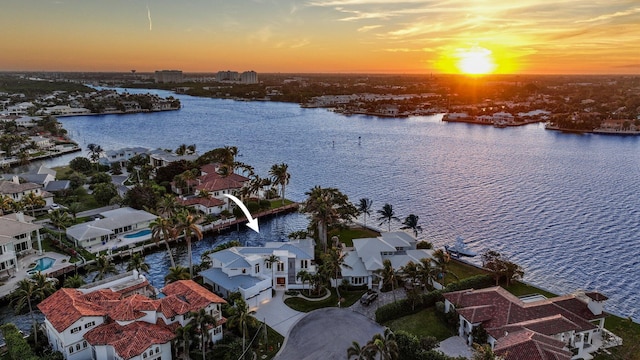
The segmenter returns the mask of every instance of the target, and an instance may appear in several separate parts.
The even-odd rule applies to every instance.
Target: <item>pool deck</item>
[[[15,273],[13,273],[9,279],[0,282],[0,298],[7,296],[17,287],[17,283],[22,280],[31,276],[28,272],[30,269],[29,265],[36,262],[39,258],[47,257],[55,259],[54,264],[49,268],[41,272],[46,274],[60,270],[70,265],[69,261],[70,257],[68,256],[53,252],[44,252],[41,254],[35,249],[31,254],[18,258],[18,265],[20,269]]]
[[[100,245],[93,246],[87,250],[95,254],[105,250],[109,251],[118,248],[133,248],[140,243],[148,241],[151,237],[151,233],[136,237],[125,238],[125,236],[137,233],[144,230],[149,230],[147,229],[137,229],[134,231],[123,234],[120,234],[117,238],[110,240]]]

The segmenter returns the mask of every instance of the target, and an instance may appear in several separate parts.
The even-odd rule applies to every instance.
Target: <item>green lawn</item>
[[[278,199],[270,201],[271,205],[270,206],[271,209],[274,209],[294,203],[293,201],[287,199],[286,198],[283,206],[282,201],[281,199]]]
[[[341,242],[344,243],[348,247],[354,246],[353,245],[352,239],[365,238],[374,238],[380,236],[378,232],[370,230],[365,228],[359,227],[353,227],[355,228],[341,229],[336,229],[329,232],[328,237],[330,240],[332,236],[338,236]]]
[[[505,289],[514,295],[519,297],[520,296],[535,294],[539,294],[543,295],[548,298],[559,296],[550,292],[519,282],[513,282],[509,287],[505,287]]]
[[[597,355],[594,359],[598,360],[615,359],[636,360],[640,360],[640,324],[631,321],[627,319],[612,315],[606,318],[605,323],[605,327],[616,335],[622,337],[623,341],[623,345],[619,347],[608,349],[615,357],[611,355],[602,353]]]
[[[448,267],[450,271],[457,275],[458,279],[460,280],[478,275],[488,274],[488,272],[479,268],[462,262],[455,259],[452,259],[449,263]],[[455,278],[451,277],[447,277],[447,283],[455,281]]]
[[[319,301],[309,301],[303,298],[298,297],[288,298],[284,301],[286,305],[295,310],[303,312],[309,312],[318,309],[328,307],[336,307],[338,300],[335,289],[331,289],[331,295],[326,299]],[[340,293],[344,300],[342,304],[343,307],[348,307],[355,303],[364,294],[365,290],[351,291],[346,291],[342,290]]]
[[[419,338],[427,336],[432,336],[441,341],[451,336],[455,335],[437,315],[436,312],[435,307],[430,307],[412,315],[399,318],[383,324],[394,331],[402,330],[417,336]]]

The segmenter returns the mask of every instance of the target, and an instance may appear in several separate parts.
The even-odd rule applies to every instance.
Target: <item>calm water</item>
[[[345,117],[322,109],[303,109],[295,104],[260,102],[241,102],[178,96],[184,107],[180,111],[148,114],[60,118],[65,128],[85,148],[87,143],[96,143],[107,149],[134,146],[175,149],[181,144],[195,144],[201,152],[227,145],[238,146],[241,161],[253,165],[261,176],[265,176],[272,164],[286,162],[292,175],[286,196],[300,202],[313,185],[338,187],[354,202],[363,197],[372,198],[375,210],[390,202],[401,219],[412,212],[419,216],[423,231],[419,237],[433,242],[438,248],[462,235],[476,252],[492,249],[507,255],[524,267],[526,281],[558,293],[572,292],[578,289],[597,290],[609,296],[608,309],[615,313],[640,319],[640,264],[638,192],[640,188],[640,138],[566,134],[546,131],[539,125],[504,129],[442,122],[440,116],[399,119],[384,119],[362,116]],[[197,263],[201,252],[218,242],[235,238],[253,243],[269,240],[284,240],[289,232],[306,228],[305,216],[294,214],[261,224],[261,235],[243,230],[198,243],[194,251]],[[151,275],[156,286],[161,286],[164,268],[154,266]],[[146,260],[150,263],[169,262],[159,251]],[[66,163],[75,156],[51,160],[50,165]],[[156,91],[164,97],[168,92]]]

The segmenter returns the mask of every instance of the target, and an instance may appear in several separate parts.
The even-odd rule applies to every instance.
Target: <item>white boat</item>
[[[453,246],[445,245],[446,250],[451,256],[456,257],[466,256],[469,257],[473,257],[477,255],[477,253],[467,248],[467,246],[464,242],[462,237],[458,236],[456,242]]]

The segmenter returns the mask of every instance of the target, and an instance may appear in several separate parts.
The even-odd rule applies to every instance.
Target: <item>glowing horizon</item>
[[[634,0],[610,0],[605,7],[586,0],[568,0],[558,3],[554,0],[492,1],[469,2],[460,0],[295,0],[285,3],[275,0],[204,1],[198,0],[179,2],[164,0],[133,1],[129,0],[74,0],[40,1],[8,1],[0,15],[3,55],[0,59],[0,71],[127,71],[150,72],[163,69],[177,69],[187,72],[214,72],[227,69],[239,71],[253,70],[259,73],[412,73],[577,74],[640,74],[640,5]],[[485,70],[472,70],[483,57],[482,52],[490,52],[490,62],[483,65]]]

